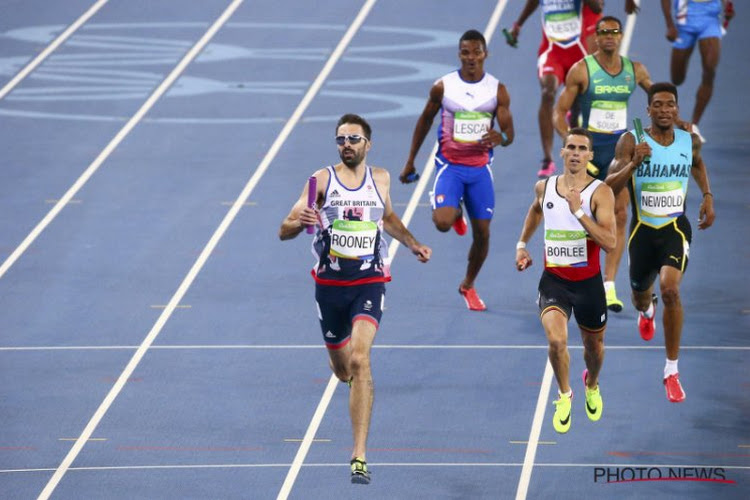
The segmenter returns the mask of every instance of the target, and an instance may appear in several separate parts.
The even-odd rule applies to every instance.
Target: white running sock
[[[608,293],[610,289],[614,289],[615,287],[615,282],[613,281],[604,281],[604,285],[605,293]]]
[[[678,360],[671,360],[667,358],[664,370],[664,377],[665,379],[670,376],[678,373]]]
[[[567,392],[568,393],[563,393],[558,390],[558,392],[559,396],[569,398],[573,397],[572,396],[572,389]]]
[[[654,305],[653,300],[650,304],[649,308],[644,312],[642,312],[643,316],[648,319],[652,318],[654,315]]]

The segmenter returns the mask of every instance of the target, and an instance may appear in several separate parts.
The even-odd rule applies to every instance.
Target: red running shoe
[[[646,318],[641,311],[639,312],[638,321],[638,327],[641,338],[646,341],[650,341],[653,337],[655,332],[655,308],[657,301],[656,295],[652,295],[652,302],[654,306],[654,313],[651,318]]]
[[[460,236],[465,235],[468,227],[467,222],[463,214],[462,210],[461,213],[452,226],[455,232]]]
[[[469,288],[467,289],[462,286],[459,287],[459,292],[463,297],[469,310],[476,311],[483,311],[487,309],[485,304],[478,295],[475,288]]]
[[[677,403],[682,402],[686,399],[686,395],[683,389],[679,380],[679,374],[677,373],[664,378],[664,383],[667,397],[670,402]]]

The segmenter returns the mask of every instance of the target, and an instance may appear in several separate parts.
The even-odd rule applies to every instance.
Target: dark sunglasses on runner
[[[348,139],[350,144],[355,145],[359,143],[363,140],[367,141],[367,138],[363,136],[356,134],[351,135],[340,135],[335,137],[335,141],[339,146],[343,146]]]
[[[601,29],[597,30],[596,34],[602,36],[611,35],[617,35],[621,34],[621,30],[617,28],[613,28],[615,29]]]

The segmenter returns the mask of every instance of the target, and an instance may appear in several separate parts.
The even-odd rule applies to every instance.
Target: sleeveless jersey
[[[567,200],[558,193],[557,182],[561,176],[552,176],[546,181],[544,194],[541,204],[543,208],[545,233],[544,238],[545,262],[545,269],[551,273],[570,281],[579,281],[587,279],[600,273],[600,247],[588,235],[578,219],[570,211]],[[590,204],[594,192],[602,182],[598,179],[594,179],[581,191],[582,207],[585,214],[593,218]]]
[[[383,228],[382,218],[385,205],[373,180],[371,167],[367,166],[362,184],[357,189],[349,189],[338,180],[333,166],[327,167],[330,177],[325,194],[325,200],[320,211],[321,225],[313,241],[312,250],[318,261],[312,272],[313,277],[317,283],[326,285],[347,286],[390,281],[390,274],[387,264],[387,243],[382,236]]]
[[[692,138],[690,133],[682,130],[674,129],[674,142],[667,147],[656,142],[646,132],[645,139],[652,148],[650,162],[641,164],[632,177],[629,186],[633,210],[633,219],[653,228],[659,228],[670,223],[684,212],[688,183],[693,161],[692,154]]]
[[[587,67],[589,87],[579,98],[581,105],[583,125],[592,134],[594,144],[599,145],[614,144],[627,129],[627,103],[636,86],[636,79],[633,63],[627,58],[621,56],[621,71],[616,75],[611,75],[601,66],[593,55],[589,55],[584,58]]]
[[[721,16],[722,12],[722,4],[721,0],[672,0],[673,16],[676,24],[687,24],[705,18],[717,18]]]
[[[567,48],[576,44],[580,40],[583,25],[582,6],[583,0],[541,0],[541,5],[542,27],[545,36],[550,43],[558,45],[563,48]]]
[[[482,167],[491,162],[493,152],[478,142],[481,138],[493,125],[497,104],[498,80],[487,72],[479,82],[466,82],[461,77],[457,69],[441,78],[444,89],[441,110],[441,122],[438,128],[439,155],[451,163],[460,165]]]

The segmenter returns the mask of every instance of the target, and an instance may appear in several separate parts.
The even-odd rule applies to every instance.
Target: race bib
[[[588,257],[587,258],[586,231],[560,230],[555,230],[549,229],[545,231],[545,253],[547,266],[554,267],[582,267],[587,265]]]
[[[492,119],[492,114],[487,112],[467,111],[457,111],[454,113],[453,134],[454,141],[464,143],[473,142],[477,142],[490,130]]]
[[[550,13],[544,15],[544,30],[547,37],[554,41],[559,41],[561,42],[568,41],[580,36],[581,32],[581,22],[579,17],[576,12],[564,12],[560,13]]]
[[[588,124],[588,129],[593,132],[611,134],[625,131],[627,126],[627,103],[620,101],[592,101]]]
[[[362,260],[368,259],[374,257],[375,247],[375,242],[377,238],[378,228],[377,223],[373,221],[352,221],[335,219],[331,227],[331,239],[330,254],[339,258]]]
[[[671,181],[667,182],[651,182],[642,184],[640,197],[641,213],[646,216],[655,217],[676,217],[683,213],[685,198],[681,182],[677,181]]]

